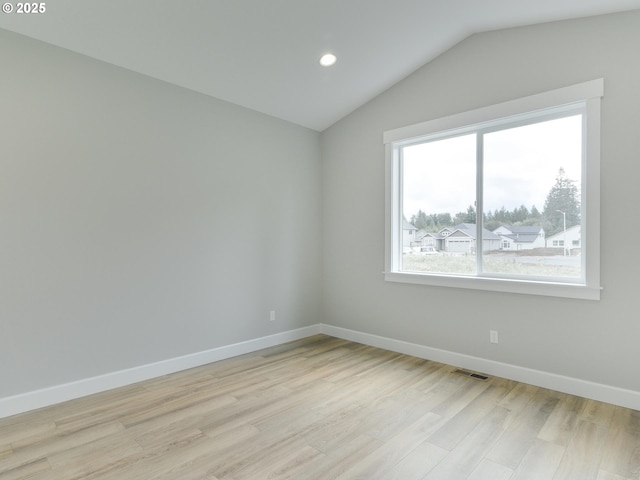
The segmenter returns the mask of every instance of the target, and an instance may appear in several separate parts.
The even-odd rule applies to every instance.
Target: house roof
[[[441,239],[445,237],[440,233],[438,232],[429,232],[425,230],[419,230],[416,235],[416,239],[421,239],[428,236],[438,239]]]
[[[519,234],[537,234],[543,229],[540,225],[532,226],[515,226],[505,225],[504,227],[509,229],[512,233]]]
[[[417,230],[417,228],[412,224],[406,220],[403,220],[403,230]]]
[[[417,239],[421,239],[427,236],[430,236],[437,239],[442,239],[452,235],[457,231],[474,239],[476,238],[476,225],[471,223],[462,223],[452,227],[444,227],[438,232],[428,232],[424,230],[420,230],[417,235]],[[488,240],[500,240],[501,237],[483,228],[483,239]],[[448,230],[451,234],[446,236],[441,233]]]
[[[567,233],[571,234],[572,233],[576,230],[578,230],[578,234],[581,234],[580,227],[581,229],[581,225],[573,225],[575,226],[568,227],[566,228],[566,232],[562,231],[556,234],[546,238],[548,242],[550,240],[563,239],[564,235]]]
[[[539,238],[538,234],[502,234],[501,237],[508,238],[512,240],[517,243],[533,243]]]
[[[517,243],[532,243],[536,241],[539,237],[537,234],[508,234],[504,235],[503,233],[502,237],[508,238],[512,240]]]
[[[453,229],[455,233],[456,230],[462,232],[475,239],[477,237],[476,233],[477,231],[476,224],[468,223],[457,224]],[[483,240],[500,240],[501,237],[484,228],[483,229]]]
[[[540,232],[545,230],[540,226],[518,226],[504,225],[493,231],[494,232],[501,228],[508,229],[511,233],[508,234],[504,233],[499,233],[499,235],[504,238],[508,238],[518,243],[532,243],[536,241],[539,237]]]

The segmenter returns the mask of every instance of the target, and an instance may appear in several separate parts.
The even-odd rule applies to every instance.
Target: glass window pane
[[[471,275],[476,274],[476,213],[475,209],[476,189],[476,134],[471,134],[408,146],[402,149],[402,209],[403,217],[401,270],[409,272],[420,272]]]
[[[546,278],[581,278],[581,219],[580,204],[582,153],[582,114],[484,134],[484,182],[483,186],[484,226],[498,238],[497,249],[492,243],[483,249],[483,271],[487,273]]]

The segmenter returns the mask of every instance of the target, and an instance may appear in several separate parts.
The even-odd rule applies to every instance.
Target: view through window
[[[394,129],[384,132],[386,172],[385,247],[385,281],[596,300],[600,298],[600,117],[605,80],[598,79]]]
[[[584,113],[571,111],[560,115],[549,115],[479,128],[470,133],[427,139],[401,148],[402,211],[403,217],[401,271],[465,275],[488,274],[498,276],[550,279],[582,279],[581,244],[581,191]]]

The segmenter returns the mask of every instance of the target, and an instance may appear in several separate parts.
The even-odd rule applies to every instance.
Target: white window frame
[[[386,281],[449,287],[594,300],[599,300],[601,291],[600,280],[600,118],[601,100],[604,94],[604,79],[597,79],[591,81],[554,90],[458,114],[384,132],[386,175],[385,250],[385,268],[384,277]],[[581,185],[582,241],[582,278],[578,280],[530,279],[519,277],[498,277],[487,275],[472,276],[401,271],[402,243],[401,178],[399,152],[402,147],[419,141],[424,137],[434,138],[439,132],[448,135],[452,132],[477,131],[480,126],[484,128],[504,123],[508,119],[526,119],[527,115],[535,115],[541,111],[561,111],[572,108],[576,104],[581,104],[586,117],[583,133],[583,157]],[[479,231],[482,227],[481,221],[476,223]],[[479,183],[482,176],[479,171]]]

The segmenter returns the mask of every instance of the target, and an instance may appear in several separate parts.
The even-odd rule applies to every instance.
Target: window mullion
[[[476,136],[476,275],[482,275],[483,271],[483,254],[483,179],[484,147],[484,132],[479,131]]]

